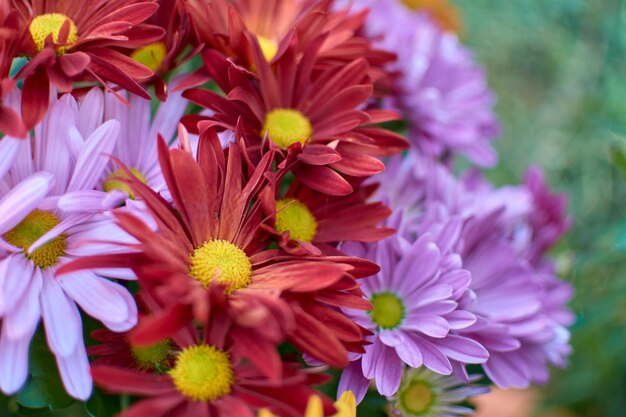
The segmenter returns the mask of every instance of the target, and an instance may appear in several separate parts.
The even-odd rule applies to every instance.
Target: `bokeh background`
[[[575,284],[577,292],[572,305],[578,317],[573,333],[574,354],[569,369],[555,373],[551,385],[529,392],[498,392],[478,400],[479,417],[626,417],[626,62],[624,55],[626,48],[626,6],[622,0],[454,0],[463,13],[464,25],[462,36],[488,71],[491,85],[499,97],[497,109],[505,128],[497,146],[502,158],[499,167],[486,173],[498,185],[519,183],[527,165],[537,165],[544,169],[553,188],[570,195],[570,212],[576,219],[575,226],[555,252],[561,274]],[[32,411],[31,416],[88,417],[83,405],[77,404],[70,408],[54,412]],[[15,401],[0,397],[0,417],[17,410]],[[40,367],[49,367],[53,360],[42,355]],[[88,408],[98,411],[100,396]]]

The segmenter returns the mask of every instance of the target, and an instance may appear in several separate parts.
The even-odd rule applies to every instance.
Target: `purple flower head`
[[[347,254],[373,260],[382,267],[378,274],[363,281],[362,289],[373,305],[373,310],[369,312],[346,310],[355,322],[373,333],[363,355],[355,356],[353,362],[344,370],[340,383],[340,391],[351,389],[360,401],[364,396],[369,380],[374,379],[379,393],[388,396],[393,395],[399,388],[405,364],[413,368],[424,366],[439,374],[450,375],[453,371],[453,360],[465,363],[482,363],[487,359],[488,353],[481,345],[470,339],[456,334],[457,330],[467,328],[477,320],[472,313],[459,308],[459,303],[467,294],[470,281],[470,274],[461,267],[460,257],[451,251],[461,232],[461,220],[451,219],[438,229],[425,233],[412,243],[399,236],[392,237],[372,245],[352,243],[343,244],[342,248]]]
[[[458,181],[448,168],[433,160],[421,158],[412,151],[405,159],[391,160],[389,172],[402,175],[391,178],[385,172],[379,179],[391,207],[408,207],[408,218],[403,233],[410,240],[450,218],[461,217],[464,223],[461,235],[454,249],[462,258],[464,268],[470,272],[472,278],[469,287],[474,297],[465,297],[459,301],[459,308],[476,314],[477,322],[457,332],[476,341],[489,350],[490,356],[484,367],[491,379],[501,387],[526,387],[531,383],[542,383],[548,380],[548,364],[563,366],[570,351],[567,327],[574,319],[566,304],[572,296],[572,287],[555,276],[552,262],[544,256],[549,243],[553,244],[569,226],[570,220],[565,217],[563,198],[550,193],[537,172],[531,171],[524,185],[495,188],[476,171],[468,171]],[[395,184],[411,184],[416,189],[399,189]],[[410,169],[415,166],[427,168]]]
[[[393,104],[403,112],[410,126],[410,138],[417,147],[428,154],[440,156],[449,152],[462,154],[480,166],[495,166],[498,157],[490,142],[500,133],[499,123],[493,109],[496,97],[488,87],[485,72],[476,62],[472,53],[461,43],[456,35],[444,31],[424,12],[411,12],[398,0],[355,0],[355,10],[367,8],[371,10],[365,27],[366,33],[376,41],[377,46],[396,53],[398,58],[389,70],[400,72]]]
[[[103,238],[122,241],[129,241],[108,214],[90,214],[71,212],[60,209],[57,202],[68,193],[94,189],[116,143],[120,127],[116,120],[98,124],[93,121],[93,114],[80,106],[71,95],[52,101],[49,113],[35,129],[34,137],[21,141],[12,165],[0,181],[0,318],[2,322],[0,347],[0,389],[9,395],[18,391],[27,378],[29,344],[42,318],[48,344],[55,357],[64,385],[69,394],[83,401],[90,396],[92,384],[83,338],[82,322],[78,307],[114,331],[127,331],[136,324],[137,308],[131,295],[124,287],[100,276],[109,271],[83,271],[58,278],[54,274],[58,267],[80,256],[119,251],[119,247],[102,242]],[[135,278],[129,271],[119,271],[115,278]]]
[[[446,376],[434,373],[425,368],[418,369],[406,369],[400,388],[393,398],[391,415],[402,417],[455,417],[473,414],[474,410],[462,404],[471,398],[489,392],[489,387],[470,385],[451,376]],[[479,380],[481,376],[472,376],[469,380],[473,382]]]

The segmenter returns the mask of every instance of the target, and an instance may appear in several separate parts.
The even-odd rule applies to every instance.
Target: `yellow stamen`
[[[369,312],[373,321],[380,327],[384,329],[392,329],[397,327],[401,323],[404,318],[405,312],[405,308],[400,298],[394,294],[385,292],[376,294],[371,297],[371,302],[374,308]]]
[[[269,62],[275,57],[278,51],[278,44],[274,41],[261,35],[257,35],[257,38],[259,45],[266,60]]]
[[[59,257],[65,255],[66,241],[66,236],[63,234],[49,241],[34,251],[30,254],[27,253],[29,247],[45,234],[60,223],[60,220],[50,212],[38,210],[35,210],[28,215],[16,226],[4,234],[3,238],[9,243],[22,249],[27,258],[34,262],[39,268],[44,269],[48,268],[57,264]]]
[[[129,56],[134,60],[144,65],[154,72],[156,72],[161,66],[167,55],[167,50],[165,44],[162,42],[156,42],[138,49]]]
[[[313,132],[311,124],[307,117],[297,110],[293,109],[278,108],[267,113],[264,125],[261,132],[262,136],[268,135],[271,140],[283,149],[287,149],[291,145],[297,142],[304,144],[311,136]]]
[[[117,171],[112,172],[104,183],[103,188],[105,192],[110,192],[114,190],[119,190],[125,192],[129,197],[134,200],[135,196],[131,188],[125,181],[130,178],[128,174],[122,169],[115,170]],[[139,180],[145,184],[147,181],[146,177],[138,170],[134,168],[130,168],[130,170]]]
[[[238,289],[245,288],[250,284],[252,275],[252,266],[248,257],[245,252],[230,242],[223,240],[212,240],[205,243],[194,251],[190,258],[190,275],[207,287],[215,280],[220,283],[227,285],[227,292],[230,293]]]
[[[185,396],[194,401],[204,402],[216,400],[230,393],[235,382],[235,378],[229,354],[210,345],[200,345],[187,348],[178,355],[175,366],[170,370],[169,374],[178,390]]]
[[[152,370],[163,364],[170,356],[171,341],[167,339],[163,341],[146,347],[131,346],[131,352],[136,361],[138,366],[143,369]]]
[[[424,382],[419,380],[417,381],[413,381],[407,386],[401,389],[398,395],[399,403],[405,410],[409,412],[408,414],[417,416],[428,411],[432,404],[434,403],[435,395],[430,386]]]
[[[356,417],[356,400],[352,391],[345,391],[341,396],[339,400],[335,402],[335,407],[337,408],[338,412],[331,417]],[[315,395],[309,397],[304,417],[324,417],[322,402],[319,396]],[[258,417],[277,417],[268,410],[263,409],[259,412]]]
[[[51,34],[54,43],[58,43],[61,30],[65,22],[69,20],[70,27],[67,39],[63,45],[56,48],[57,54],[64,54],[78,39],[77,28],[73,20],[63,14],[57,13],[50,13],[37,16],[30,22],[29,30],[37,52],[41,52],[44,48],[46,38]]]
[[[298,240],[311,243],[314,240],[318,227],[316,219],[306,205],[295,199],[281,199],[276,202],[276,219],[275,226],[277,231],[281,233],[289,231],[291,239]]]

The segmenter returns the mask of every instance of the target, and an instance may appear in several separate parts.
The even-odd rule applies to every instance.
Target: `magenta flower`
[[[35,129],[34,138],[22,141],[12,165],[0,181],[0,318],[2,322],[0,347],[0,389],[9,395],[18,391],[28,377],[28,358],[29,344],[42,318],[48,344],[55,357],[66,391],[75,398],[85,400],[90,396],[92,383],[84,344],[81,317],[77,307],[115,331],[126,331],[135,325],[137,317],[136,305],[130,293],[122,286],[102,277],[94,271],[83,271],[56,278],[54,273],[58,267],[78,257],[98,253],[109,253],[120,248],[100,241],[104,239],[123,242],[127,240],[115,224],[110,215],[74,213],[58,209],[58,199],[70,192],[93,189],[99,178],[98,174],[108,162],[119,132],[119,123],[111,120],[92,129],[96,122],[83,112],[71,95],[65,95],[51,106],[49,114]],[[81,132],[94,131],[84,138]]]
[[[460,258],[450,250],[456,242],[461,231],[461,221],[452,219],[436,231],[422,234],[413,244],[398,236],[370,245],[347,243],[341,248],[348,254],[373,260],[381,266],[381,271],[376,275],[362,281],[362,289],[373,305],[372,312],[346,311],[355,322],[373,333],[363,355],[352,357],[353,361],[343,372],[340,383],[340,392],[351,389],[360,401],[365,394],[369,380],[375,379],[377,389],[382,395],[391,396],[398,390],[405,364],[414,368],[423,366],[439,374],[450,375],[453,370],[452,360],[468,363],[484,363],[488,356],[487,351],[478,343],[466,337],[458,335],[455,331],[466,328],[476,322],[476,317],[471,313],[458,308],[458,302],[466,295],[470,282],[470,274],[461,268]]]
[[[365,29],[377,46],[397,54],[398,59],[389,69],[400,73],[393,105],[401,110],[409,123],[409,137],[415,146],[429,154],[439,156],[449,152],[462,154],[480,166],[495,166],[498,157],[490,142],[500,133],[499,123],[493,110],[495,96],[488,86],[485,73],[476,62],[474,56],[459,40],[456,35],[442,30],[426,13],[409,11],[400,0],[355,0],[354,10],[370,9]]]

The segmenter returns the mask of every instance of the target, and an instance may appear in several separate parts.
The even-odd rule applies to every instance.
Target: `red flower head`
[[[336,12],[331,10],[332,1],[326,0],[317,1],[307,0],[183,0],[187,9],[196,33],[197,40],[220,52],[247,69],[255,69],[254,54],[254,44],[258,44],[266,61],[273,62],[285,52],[294,36],[299,39],[299,52],[303,51],[322,34],[326,37],[320,48],[315,67],[324,68],[328,65],[346,64],[358,58],[364,58],[370,65],[369,74],[375,81],[384,78],[386,74],[382,67],[396,59],[393,54],[373,48],[369,39],[357,35],[358,30],[363,26],[367,12],[349,15],[347,10]],[[247,37],[246,32],[253,35]]]
[[[395,154],[409,145],[403,137],[390,131],[371,125],[395,119],[397,114],[387,111],[362,109],[374,90],[368,75],[368,63],[362,59],[353,61],[347,65],[330,67],[314,77],[312,72],[319,48],[325,38],[321,36],[308,48],[301,60],[296,59],[296,47],[294,42],[272,66],[265,59],[258,45],[253,49],[258,78],[228,61],[215,51],[207,50],[203,55],[205,65],[211,76],[228,96],[226,97],[211,91],[197,88],[186,90],[184,97],[215,112],[208,122],[200,122],[199,129],[213,125],[234,128],[240,118],[243,122],[247,146],[257,151],[259,155],[263,153],[265,138],[269,138],[273,147],[279,149],[284,161],[282,167],[289,168],[302,183],[318,191],[332,195],[346,195],[354,191],[346,177],[366,177],[382,171],[385,165],[376,157]],[[186,119],[187,126],[193,130],[200,117],[195,116]]]
[[[160,40],[164,34],[163,28],[142,23],[158,10],[158,3],[151,0],[91,0],[87,2],[56,0],[16,0],[22,23],[21,52],[32,59],[18,74],[16,78],[24,78],[22,112],[25,124],[30,128],[43,118],[48,107],[50,82],[61,91],[71,91],[74,81],[97,81],[106,86],[106,82],[111,82],[133,93],[149,99],[149,94],[138,84],[154,75],[152,70],[116,50],[119,49],[135,49]]]
[[[260,338],[270,338],[273,345],[285,338],[304,352],[335,367],[347,365],[347,350],[362,351],[364,330],[335,309],[336,307],[369,308],[369,303],[363,299],[356,279],[374,274],[379,268],[368,261],[345,256],[316,256],[296,257],[277,250],[266,250],[263,242],[257,238],[263,222],[262,205],[258,194],[274,176],[270,169],[273,157],[272,152],[267,153],[256,166],[244,169],[242,157],[245,151],[241,142],[232,145],[225,154],[214,130],[208,129],[201,135],[197,162],[188,151],[179,149],[169,150],[162,140],[159,149],[161,167],[176,209],[136,178],[131,179],[132,193],[144,199],[158,226],[157,233],[133,215],[122,212],[116,214],[120,226],[140,242],[135,251],[124,254],[83,258],[61,269],[60,274],[76,269],[97,267],[129,267],[134,270],[144,290],[154,303],[150,310],[157,312],[148,320],[143,320],[142,344],[160,341],[195,319],[204,324],[210,307],[227,299],[225,310],[231,314],[238,325],[262,329],[257,333]],[[216,284],[223,287],[219,297],[210,296]],[[283,334],[276,335],[276,328],[282,328]],[[247,341],[251,338],[242,333],[241,338]]]
[[[386,227],[380,227],[379,224],[391,215],[391,210],[380,202],[366,202],[375,190],[375,186],[360,187],[353,193],[347,196],[339,197],[322,194],[315,191],[296,180],[291,185],[284,195],[276,200],[274,207],[268,209],[273,215],[271,232],[280,236],[280,244],[282,248],[291,253],[333,253],[337,242],[349,241],[376,242],[391,235],[396,231]]]
[[[149,397],[136,403],[121,413],[118,417],[165,417],[255,417],[258,410],[264,408],[284,417],[298,417],[303,415],[308,399],[311,395],[321,395],[309,386],[325,382],[328,377],[311,372],[303,373],[296,364],[282,364],[282,378],[268,379],[252,365],[243,360],[223,336],[207,331],[205,339],[200,339],[196,329],[190,327],[180,330],[173,340],[145,348],[139,355],[150,362],[159,361],[157,372],[149,368],[140,369],[123,367],[103,357],[97,359],[92,365],[92,374],[96,383],[107,391]],[[321,397],[326,415],[335,411],[331,401],[325,397]],[[102,344],[91,349],[102,353],[111,347],[110,340],[106,350]]]
[[[17,137],[21,138],[26,136],[27,131],[19,114],[3,101],[7,96],[15,88],[15,81],[9,77],[9,74],[13,60],[16,57],[19,44],[20,23],[18,13],[13,10],[10,5],[10,0],[0,0],[0,109],[0,131],[13,137]]]

